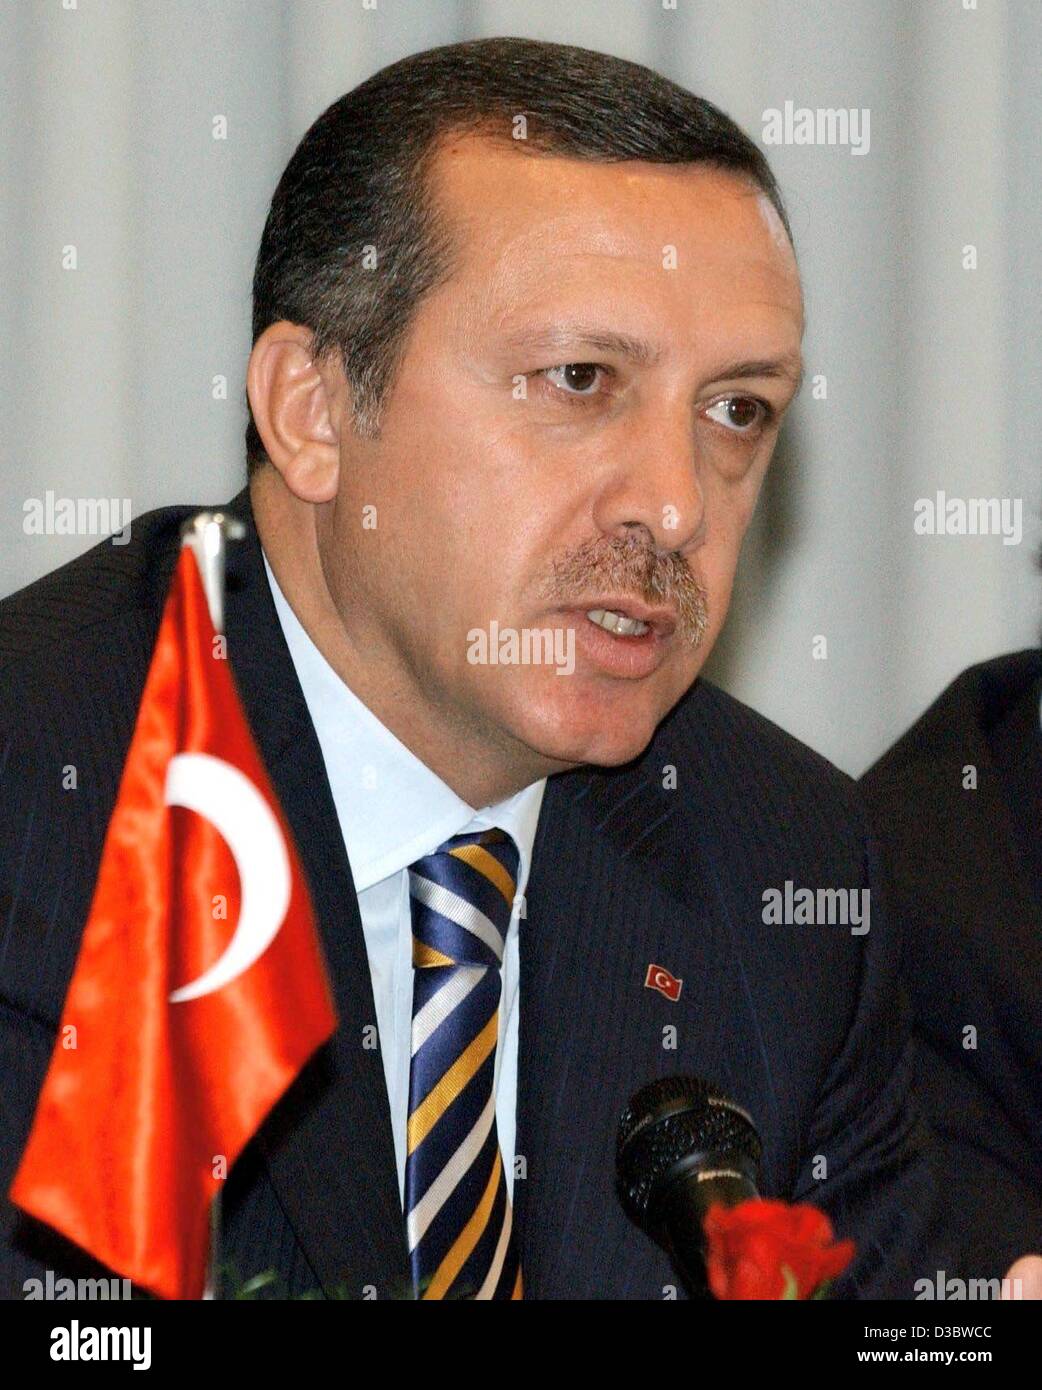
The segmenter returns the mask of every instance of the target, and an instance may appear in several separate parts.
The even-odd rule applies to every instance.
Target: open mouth
[[[677,626],[677,614],[673,608],[663,605],[654,607],[639,598],[617,595],[598,595],[582,610],[589,622],[613,636],[625,638],[655,637],[664,639],[671,636]]]
[[[588,620],[607,631],[620,636],[640,636],[650,631],[652,626],[648,623],[610,610],[595,609],[586,613]]]

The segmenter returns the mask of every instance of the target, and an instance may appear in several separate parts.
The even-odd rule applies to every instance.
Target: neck
[[[250,483],[251,504],[262,547],[284,597],[317,649],[343,682],[403,744],[462,799],[476,809],[495,804],[536,781],[569,765],[540,757],[504,732],[497,741],[478,737],[454,709],[432,704],[418,689],[408,670],[384,647],[368,647],[363,654],[346,629],[325,580],[315,525],[315,506],[292,496],[275,469],[265,464],[255,474]]]

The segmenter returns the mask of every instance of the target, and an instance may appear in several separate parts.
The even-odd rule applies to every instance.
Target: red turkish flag
[[[336,1025],[306,885],[290,835],[243,714],[222,645],[215,635],[194,554],[185,547],[173,578],[113,814],[106,835],[95,892],[33,1127],[10,1193],[13,1202],[76,1242],[117,1273],[167,1298],[199,1298],[203,1292],[208,1254],[209,1208],[225,1173],[306,1061]]]
[[[645,987],[657,990],[674,1003],[679,999],[683,983],[682,979],[675,977],[663,967],[652,963],[648,967],[645,980]]]

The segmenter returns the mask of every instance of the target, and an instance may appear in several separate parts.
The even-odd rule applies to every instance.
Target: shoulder
[[[0,778],[5,810],[0,822],[0,904],[6,904],[6,942],[0,967],[0,1003],[54,1025],[90,905],[102,845],[129,746],[173,567],[180,551],[180,522],[198,508],[176,507],[148,513],[134,520],[127,545],[105,542],[0,602]]]
[[[693,878],[706,874],[729,893],[744,898],[743,915],[754,913],[763,886],[793,882],[805,885],[860,884],[870,875],[869,836],[856,783],[828,760],[763,715],[701,678],[661,725],[639,764],[638,777],[653,794],[635,795],[630,818],[643,814],[648,843],[654,845],[658,876],[690,891]]]
[[[915,785],[931,781],[935,771],[979,744],[988,729],[1024,691],[1025,687],[1042,676],[1042,650],[1028,649],[975,664],[958,675],[894,745],[864,773],[860,783],[868,803],[886,803],[895,795],[907,794]]]
[[[157,621],[178,550],[180,524],[194,509],[186,506],[166,508],[146,513],[132,523],[126,544],[107,538],[82,555],[0,601],[0,667],[5,685],[43,673],[67,671],[77,654],[108,645],[123,628]]]
[[[757,711],[702,678],[659,729],[648,756],[656,760],[674,751],[684,760],[689,776],[700,793],[728,803],[742,802],[748,815],[796,826],[807,821],[827,824],[838,816],[858,818],[859,800],[854,780],[824,757]]]

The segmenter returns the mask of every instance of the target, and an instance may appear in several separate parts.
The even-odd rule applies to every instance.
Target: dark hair
[[[338,352],[351,393],[355,428],[364,436],[376,437],[382,407],[404,352],[408,327],[424,294],[451,277],[455,249],[450,227],[432,196],[428,169],[445,135],[472,131],[507,141],[530,155],[557,155],[605,162],[635,160],[669,164],[705,163],[745,176],[768,196],[792,238],[781,195],[764,155],[721,110],[646,67],[592,50],[518,38],[492,38],[439,47],[406,57],[380,71],[330,106],[304,135],[276,187],[260,245],[253,282],[253,341],[273,322],[284,319],[310,328],[315,358]],[[247,462],[250,473],[267,458],[251,414],[246,433]],[[526,119],[524,139],[513,138],[518,116]]]

